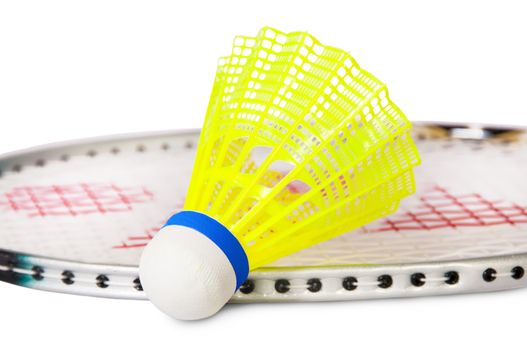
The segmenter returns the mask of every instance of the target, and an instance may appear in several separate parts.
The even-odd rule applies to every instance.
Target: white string
[[[424,277],[420,279],[420,281],[425,282],[445,282],[449,280],[448,278],[444,277]]]
[[[286,286],[290,289],[306,289],[310,287],[310,285],[304,284],[292,284],[288,286]]]
[[[382,282],[377,281],[373,281],[371,282],[354,282],[351,284],[357,287],[364,286],[377,286]]]
[[[501,273],[493,273],[492,276],[497,278],[498,277],[510,277],[514,274],[511,272],[505,272]]]

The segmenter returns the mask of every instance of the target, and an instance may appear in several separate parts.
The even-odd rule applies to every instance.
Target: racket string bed
[[[492,136],[492,140],[475,140],[468,142],[456,138],[454,130],[467,129],[416,124],[414,136],[425,164],[416,171],[417,197],[424,196],[425,201],[440,201],[439,213],[429,213],[411,200],[404,202],[400,212],[388,219],[394,226],[382,222],[311,249],[295,254],[250,275],[247,288],[241,288],[232,302],[279,301],[340,300],[379,297],[466,293],[524,287],[527,283],[525,276],[527,244],[525,225],[525,182],[522,176],[522,164],[527,164],[526,140],[522,131],[483,130],[481,134]],[[153,235],[148,236],[149,228],[158,226],[165,219],[156,215],[161,212],[168,212],[177,206],[173,201],[182,202],[189,176],[182,167],[190,172],[197,132],[183,133],[169,132],[165,133],[86,142],[22,153],[0,159],[0,193],[13,193],[13,188],[22,187],[88,183],[93,182],[146,187],[154,195],[152,201],[137,204],[131,212],[80,214],[74,217],[64,216],[28,217],[24,211],[14,211],[0,200],[0,248],[21,253],[7,255],[0,249],[0,280],[39,289],[67,293],[117,298],[145,299],[135,266],[142,247]],[[393,278],[393,285],[383,289],[378,286],[377,277],[387,274]],[[284,293],[276,292],[276,282],[284,279],[294,287]],[[159,182],[143,170],[145,163],[157,173],[166,174],[166,178]],[[125,249],[111,248],[122,243],[138,243],[127,237],[144,237],[143,241]],[[458,214],[457,209],[463,211],[460,203],[479,216],[473,219]],[[425,187],[440,185],[441,192],[423,193]],[[405,212],[415,213],[420,222],[411,222]],[[492,178],[508,178],[506,183],[493,183]],[[166,163],[182,165],[177,169],[167,169]],[[415,278],[420,287],[412,284],[413,274],[424,274]],[[349,264],[373,264],[369,269]],[[55,259],[34,259],[34,255],[52,257]],[[456,272],[457,276],[444,277],[447,272]],[[138,181],[129,183],[131,172]],[[415,263],[426,263],[424,267],[415,267]],[[491,135],[498,135],[505,143]],[[182,181],[167,181],[176,178]]]

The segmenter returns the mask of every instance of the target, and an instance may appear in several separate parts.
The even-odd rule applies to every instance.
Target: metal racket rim
[[[377,265],[356,265],[297,267],[271,267],[253,271],[248,280],[234,296],[230,302],[282,302],[350,300],[456,294],[503,290],[525,287],[527,282],[524,272],[527,267],[527,253],[490,257],[431,262]],[[5,282],[42,290],[73,294],[110,298],[137,299],[147,299],[138,280],[138,267],[93,264],[25,255],[0,249],[0,275]]]

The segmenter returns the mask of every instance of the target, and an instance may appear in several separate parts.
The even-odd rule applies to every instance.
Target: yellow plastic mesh
[[[339,49],[322,45],[309,34],[302,32],[285,34],[271,28],[263,28],[256,37],[236,37],[231,55],[220,60],[206,118],[201,136],[195,165],[185,209],[203,212],[219,220],[235,234],[246,250],[251,270],[281,257],[351,230],[392,212],[396,209],[401,198],[414,192],[413,167],[420,162],[416,148],[409,135],[410,123],[389,98],[386,87],[372,75],[360,68],[349,54]]]

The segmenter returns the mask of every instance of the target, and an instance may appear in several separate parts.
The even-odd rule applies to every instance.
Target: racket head
[[[527,157],[525,133],[520,129],[417,124],[413,132],[424,163],[416,169],[417,194],[402,201],[399,211],[393,215],[327,242],[284,258],[251,273],[250,278],[234,296],[233,301],[337,300],[461,293],[520,287],[524,285],[523,270],[527,265],[527,217],[523,175]],[[67,293],[122,298],[144,298],[136,270],[142,248],[169,216],[182,207],[192,168],[198,131],[172,131],[167,132],[102,138],[48,146],[5,155],[0,160],[0,279],[28,287]]]

